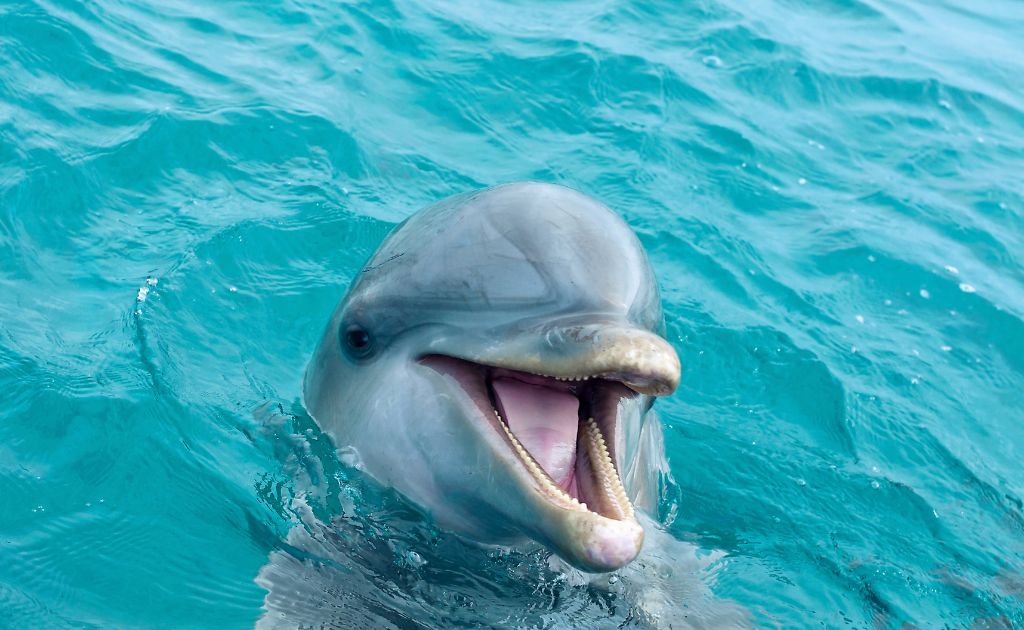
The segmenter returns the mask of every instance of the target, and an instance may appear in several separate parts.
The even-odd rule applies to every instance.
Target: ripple
[[[74,627],[168,624],[245,627],[269,609],[286,613],[285,627],[324,609],[341,623],[406,627],[418,624],[609,627],[642,622],[616,589],[576,583],[549,569],[541,552],[485,552],[433,530],[415,509],[339,464],[333,446],[301,409],[301,372],[338,297],[388,230],[419,207],[455,192],[518,178],[565,182],[607,201],[638,231],[661,281],[669,334],[685,365],[679,393],[659,403],[672,465],[660,508],[676,542],[729,551],[707,579],[715,598],[742,602],[761,626],[1014,626],[1024,622],[1017,577],[1023,527],[1018,418],[1024,384],[1024,197],[1014,187],[1024,155],[1024,102],[1014,88],[1024,68],[1013,51],[1024,22],[1012,2],[963,7],[910,0],[888,2],[637,4],[372,3],[368,5],[147,2],[21,0],[0,6],[0,364],[0,419],[0,605],[8,625]],[[256,574],[301,591],[295,597],[259,588]],[[253,407],[282,400],[270,429]],[[300,522],[311,540],[287,538]]]

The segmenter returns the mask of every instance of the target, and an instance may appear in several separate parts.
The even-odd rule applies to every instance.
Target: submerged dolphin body
[[[671,393],[678,385],[680,366],[675,350],[661,337],[663,322],[658,287],[640,242],[624,221],[599,202],[565,187],[536,183],[516,183],[448,198],[413,215],[385,239],[338,306],[306,371],[304,404],[319,426],[370,475],[424,507],[441,526],[485,543],[506,544],[533,538],[582,571],[613,571],[633,561],[645,537],[633,506],[655,504],[659,474],[667,470],[658,420],[650,410],[654,397]]]

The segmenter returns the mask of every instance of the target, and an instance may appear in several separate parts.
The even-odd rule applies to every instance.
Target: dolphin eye
[[[344,341],[351,354],[358,357],[364,357],[369,353],[372,348],[372,340],[368,332],[358,325],[351,325],[344,331]]]

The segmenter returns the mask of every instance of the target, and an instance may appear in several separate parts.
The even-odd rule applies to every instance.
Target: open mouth
[[[593,513],[615,521],[634,520],[634,510],[624,488],[615,463],[615,441],[620,400],[639,394],[620,382],[599,376],[555,377],[484,365],[440,355],[429,355],[420,361],[437,371],[454,376],[480,407],[493,416],[495,427],[532,478],[539,492],[550,502],[565,509]]]

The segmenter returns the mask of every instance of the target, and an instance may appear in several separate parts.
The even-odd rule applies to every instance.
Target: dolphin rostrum
[[[655,503],[659,473],[666,470],[659,420],[650,411],[654,398],[672,393],[679,382],[680,366],[676,352],[664,338],[660,298],[653,272],[637,237],[620,217],[596,200],[565,187],[539,183],[516,183],[451,197],[414,214],[391,233],[362,270],[334,312],[303,381],[305,406],[321,428],[369,474],[398,490],[431,514],[439,525],[484,543],[507,544],[533,538],[581,570],[606,573],[626,565],[638,555],[645,535],[633,506]]]

